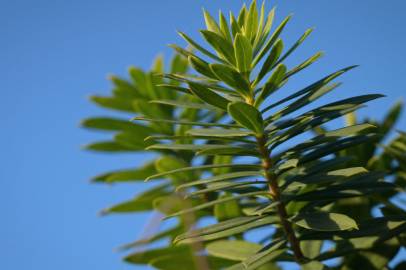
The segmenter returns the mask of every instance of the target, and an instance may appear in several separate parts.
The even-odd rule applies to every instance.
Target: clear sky
[[[197,38],[197,30],[203,27],[201,8],[206,7],[209,11],[237,9],[242,1],[211,0],[115,0],[64,0],[1,0],[0,15],[1,142],[0,197],[0,269],[15,270],[43,270],[136,269],[121,262],[119,253],[113,252],[113,248],[136,238],[146,215],[97,217],[97,213],[101,208],[131,197],[142,186],[132,185],[109,187],[88,184],[91,176],[110,169],[124,168],[141,161],[139,156],[112,156],[83,152],[79,146],[101,136],[78,128],[80,118],[106,114],[87,102],[86,96],[96,93],[106,94],[111,90],[105,75],[113,73],[125,76],[127,67],[133,64],[148,69],[153,57],[160,52],[169,55],[168,43],[183,43],[174,31],[179,28]],[[405,14],[406,2],[402,0],[383,1],[373,0],[356,1],[350,0],[303,0],[267,1],[278,6],[277,21],[292,11],[295,15],[285,34],[288,45],[308,27],[316,26],[316,31],[290,61],[297,63],[321,48],[327,55],[315,66],[303,74],[298,83],[308,83],[340,67],[358,63],[362,66],[344,78],[345,86],[325,100],[352,95],[375,92],[385,93],[388,97],[372,103],[361,112],[379,119],[393,102],[405,94],[406,70],[406,18]],[[397,126],[406,130],[406,115]]]

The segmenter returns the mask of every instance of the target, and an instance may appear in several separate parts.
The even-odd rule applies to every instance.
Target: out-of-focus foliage
[[[100,117],[83,120],[83,127],[114,132],[112,140],[93,143],[86,147],[90,150],[108,152],[151,152],[151,158],[135,167],[107,173],[94,178],[94,182],[110,184],[124,182],[154,181],[152,186],[132,199],[105,209],[104,214],[117,213],[155,212],[171,220],[163,221],[163,228],[124,247],[132,251],[124,259],[133,264],[149,264],[158,269],[232,269],[280,269],[276,262],[293,262],[306,270],[329,269],[389,269],[388,264],[406,243],[406,217],[400,196],[406,186],[406,134],[397,130],[394,140],[390,138],[402,107],[400,103],[395,105],[381,122],[369,120],[358,122],[354,112],[366,103],[383,95],[373,94],[351,97],[309,109],[314,102],[339,86],[334,80],[354,67],[343,68],[279,100],[270,97],[288,83],[289,79],[315,62],[322,54],[318,52],[290,69],[284,62],[313,31],[308,30],[286,51],[280,35],[292,16],[287,17],[278,24],[274,23],[275,11],[266,12],[265,4],[259,7],[254,0],[248,9],[245,5],[236,16],[231,13],[228,20],[220,11],[218,22],[207,11],[203,11],[207,29],[200,31],[210,48],[200,45],[184,33],[179,32],[192,49],[171,45],[178,53],[172,60],[169,71],[165,72],[162,58],[158,58],[150,72],[129,68],[130,80],[115,77],[111,78],[114,88],[111,97],[92,96],[91,100],[100,106],[132,115],[119,118]],[[327,129],[326,124],[345,115],[348,123],[343,127]],[[253,230],[262,237],[252,237]],[[403,269],[400,263],[395,269]]]

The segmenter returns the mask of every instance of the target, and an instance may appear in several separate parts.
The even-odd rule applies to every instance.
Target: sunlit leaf
[[[252,106],[242,102],[233,102],[228,105],[228,111],[231,116],[237,122],[248,129],[258,134],[262,134],[263,130],[263,120],[261,114]]]
[[[253,52],[251,44],[248,38],[240,34],[237,34],[234,41],[234,48],[237,65],[238,70],[243,73],[249,73],[251,69],[251,65],[252,57]]]
[[[112,183],[119,182],[142,181],[147,177],[151,175],[156,173],[154,162],[150,162],[141,167],[134,169],[123,170],[115,171],[107,173],[97,176],[92,179],[95,182]]]
[[[341,230],[358,229],[357,223],[351,218],[345,215],[336,213],[312,212],[314,213],[303,213],[299,214],[292,218],[292,222],[304,228],[319,231],[334,231]]]
[[[243,96],[247,96],[250,92],[250,87],[246,79],[238,72],[232,68],[226,65],[218,64],[211,64],[210,66],[215,75],[221,80],[233,88]]]
[[[189,86],[191,91],[199,98],[203,101],[213,106],[217,107],[221,109],[226,110],[229,102],[227,99],[214,92],[202,85],[201,84],[189,82]]]
[[[253,255],[261,249],[261,245],[254,243],[245,241],[237,240],[221,240],[215,241],[210,243],[206,246],[208,253],[214,256],[218,257],[232,260],[237,261],[241,261]]]
[[[205,39],[215,50],[222,59],[225,60],[231,64],[235,64],[235,60],[234,49],[231,43],[229,42],[220,35],[208,30],[200,30],[201,33]]]
[[[225,129],[205,128],[201,128],[199,129],[192,129],[187,132],[188,134],[198,136],[207,136],[212,137],[210,136],[217,137],[242,137],[251,136],[254,134],[250,131],[235,129]]]

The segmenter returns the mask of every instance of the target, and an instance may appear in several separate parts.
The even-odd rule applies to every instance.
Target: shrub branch
[[[293,252],[295,258],[297,262],[303,262],[305,258],[301,250],[299,241],[296,236],[294,232],[291,224],[289,220],[285,205],[281,199],[279,187],[277,181],[274,174],[270,171],[273,165],[271,157],[270,152],[266,146],[267,136],[268,135],[264,134],[256,137],[257,141],[258,148],[262,158],[262,166],[264,170],[266,181],[267,179],[270,194],[275,202],[277,202],[277,213],[280,219],[282,227]]]

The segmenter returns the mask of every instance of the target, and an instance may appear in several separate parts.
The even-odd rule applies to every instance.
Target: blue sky
[[[108,187],[89,184],[88,179],[95,174],[112,169],[127,167],[140,161],[140,156],[115,156],[95,154],[82,151],[79,146],[101,136],[78,128],[81,117],[106,114],[88,102],[86,97],[93,93],[106,94],[111,90],[105,75],[113,73],[125,76],[127,66],[134,65],[148,68],[154,56],[160,52],[169,55],[168,43],[183,43],[174,31],[179,28],[197,38],[197,29],[204,27],[200,9],[205,6],[209,11],[238,9],[242,1],[176,0],[155,0],[145,1],[127,0],[113,1],[101,0],[95,1],[21,0],[3,1],[0,10],[0,35],[1,113],[2,131],[0,135],[1,148],[0,191],[0,211],[2,215],[0,225],[0,269],[15,270],[24,269],[61,270],[76,269],[135,269],[119,261],[121,254],[113,252],[113,248],[137,237],[147,215],[98,217],[97,213],[101,208],[132,196],[144,187],[137,185]],[[376,118],[382,117],[388,107],[405,94],[406,68],[405,1],[395,0],[385,3],[381,1],[317,0],[299,1],[267,1],[278,6],[277,21],[292,11],[295,15],[285,34],[286,44],[290,44],[308,27],[316,26],[314,34],[290,61],[297,63],[321,48],[326,53],[325,57],[293,84],[309,83],[335,69],[352,64],[361,64],[360,68],[344,77],[345,86],[325,100],[364,93],[378,92],[386,94],[387,98],[371,103],[361,114],[369,114]],[[406,116],[397,127],[406,130]]]

